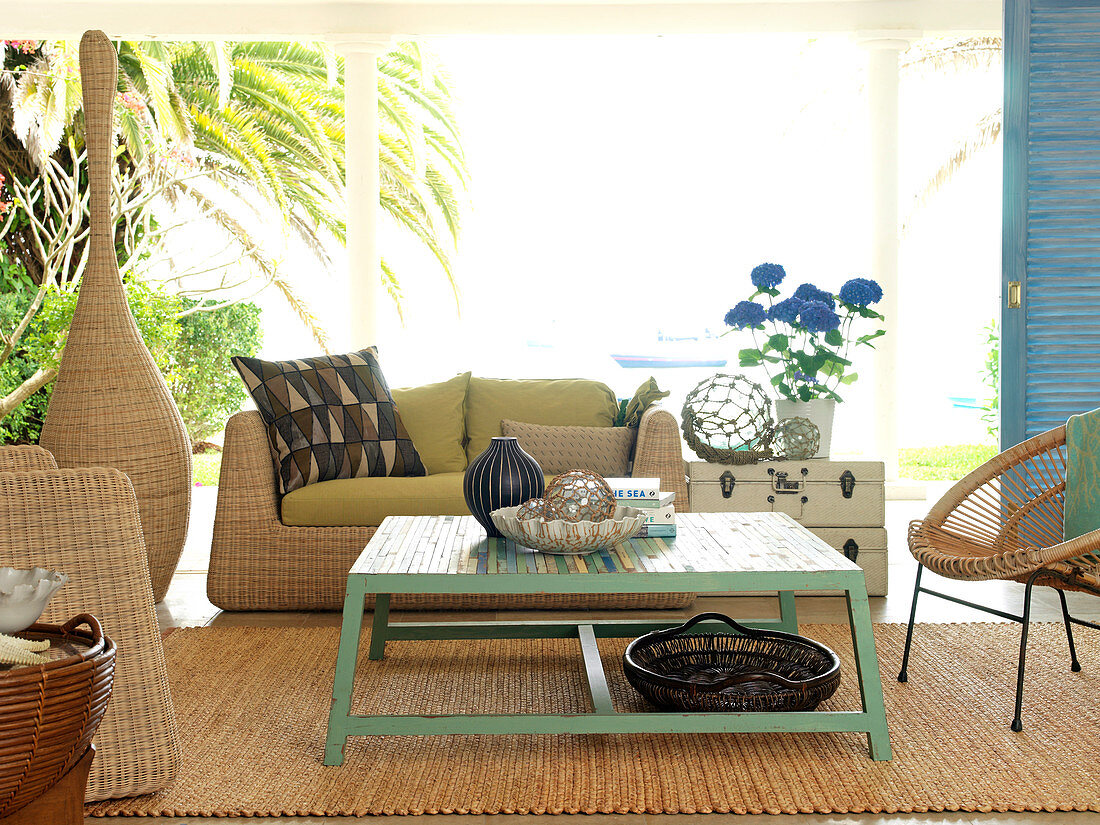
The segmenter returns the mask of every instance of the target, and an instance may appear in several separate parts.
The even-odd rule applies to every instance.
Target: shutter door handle
[[[1022,289],[1020,281],[1010,281],[1008,284],[1008,291],[1007,304],[1008,308],[1015,308],[1017,309],[1021,307],[1021,299]]]

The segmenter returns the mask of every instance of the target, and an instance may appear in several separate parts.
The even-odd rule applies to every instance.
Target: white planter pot
[[[830,453],[833,419],[836,405],[836,401],[832,399],[816,399],[806,402],[796,402],[785,399],[778,399],[776,403],[776,411],[777,421],[798,417],[805,418],[811,421],[820,430],[820,446],[815,458],[828,458]]]

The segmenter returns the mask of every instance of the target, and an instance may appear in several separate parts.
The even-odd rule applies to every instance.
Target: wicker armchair
[[[1064,590],[1085,591],[1100,595],[1100,529],[1069,541],[1062,541],[1066,459],[1065,452],[1065,426],[1035,436],[990,460],[961,480],[935,505],[924,520],[911,523],[908,533],[909,549],[919,563],[899,681],[908,681],[907,669],[919,594],[926,593],[1022,623],[1013,731],[1023,730],[1021,717],[1025,661],[1032,591],[1036,584],[1055,588],[1059,594],[1073,671],[1080,671],[1073,639],[1072,624],[1100,629],[1100,625],[1069,616]],[[944,577],[969,581],[1014,580],[1025,584],[1022,615],[1013,615],[920,586],[925,567]]]
[[[93,613],[118,646],[112,699],[94,740],[97,750],[85,796],[89,801],[151,793],[170,785],[178,771],[181,753],[167,679],[165,658],[154,606],[147,558],[135,495],[127,477],[115,469],[58,470],[51,453],[39,447],[0,447],[0,565],[20,567],[41,566],[67,572],[71,581],[51,598],[44,620],[62,623],[78,613]]]
[[[280,505],[266,427],[257,411],[247,411],[231,416],[226,428],[208,576],[208,598],[224,610],[341,610],[348,571],[378,526],[287,526],[280,519]],[[395,608],[410,610],[462,609],[467,610],[626,608],[681,608],[694,601],[694,594],[542,594],[538,596],[403,594],[394,600]],[[663,489],[677,492],[676,509],[687,509],[688,498],[677,422],[669,412],[655,403],[642,415],[635,454],[634,475],[661,478]]]

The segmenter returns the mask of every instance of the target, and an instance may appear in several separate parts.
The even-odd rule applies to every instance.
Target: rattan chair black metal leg
[[[1071,670],[1075,672],[1081,672],[1081,667],[1076,652],[1072,629],[1072,620],[1069,614],[1067,602],[1064,591],[1058,589],[1064,624],[1066,629],[1068,645],[1071,658]]]
[[[917,602],[921,589],[920,585],[922,574],[924,569],[923,565],[918,564],[913,595],[911,605],[911,609],[907,631],[901,667],[899,674],[897,678],[899,682],[905,683],[908,679],[907,669],[910,653],[915,621]]]
[[[1026,582],[1023,601],[1022,626],[1015,703],[1015,715],[1010,728],[1015,732],[1022,732],[1022,708],[1027,642],[1030,618],[1031,600],[1034,582],[1044,572],[1040,570],[1032,574]]]

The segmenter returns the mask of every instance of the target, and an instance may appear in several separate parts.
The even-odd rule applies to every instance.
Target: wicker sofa
[[[226,429],[208,579],[208,596],[214,604],[226,610],[339,610],[342,606],[347,571],[386,515],[449,514],[467,512],[461,501],[461,472],[430,474],[422,478],[379,478],[320,482],[306,487],[321,517],[311,519],[298,498],[292,519],[286,519],[276,482],[266,427],[257,411],[245,411],[232,416]],[[433,595],[394,597],[395,609],[451,609],[484,610],[542,608],[678,608],[690,604],[694,594],[648,594],[497,596],[447,596]],[[678,425],[674,417],[657,404],[646,409],[637,428],[633,468],[634,476],[662,478],[662,488],[677,493],[676,507],[687,510],[687,495]],[[358,519],[345,516],[325,524],[333,498],[359,495]],[[367,500],[371,490],[386,492],[385,503]],[[590,422],[563,420],[535,422],[559,425]],[[425,498],[441,502],[436,509],[425,509]],[[509,410],[503,409],[500,418],[509,417]],[[434,491],[420,497],[417,490]]]

